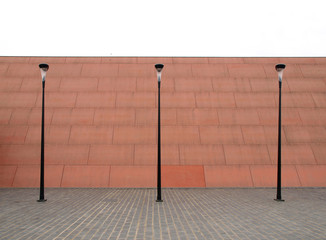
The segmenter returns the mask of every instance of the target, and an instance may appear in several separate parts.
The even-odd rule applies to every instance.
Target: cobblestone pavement
[[[0,239],[106,239],[251,239],[326,239],[326,188],[319,188],[282,189],[285,202],[277,202],[273,200],[276,193],[276,189],[162,189],[163,204],[155,202],[156,196],[156,189],[64,189],[46,189],[45,194],[48,201],[43,203],[37,202],[38,196],[38,189],[0,189]]]

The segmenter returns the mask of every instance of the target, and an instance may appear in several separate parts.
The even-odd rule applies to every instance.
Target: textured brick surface
[[[28,77],[21,80],[23,80],[21,84],[20,91],[25,92],[41,92],[42,86],[42,79],[39,77]],[[61,78],[59,77],[48,77],[46,78],[45,87],[45,92],[55,92],[59,91],[60,87]]]
[[[110,181],[110,187],[155,187],[156,185],[156,167],[152,166],[113,166],[112,168],[111,166]]]
[[[119,126],[121,127],[116,127],[114,130],[113,143],[118,144],[148,144],[155,143],[155,139],[156,132],[154,127],[140,126],[129,126],[123,127],[125,126]]]
[[[219,127],[211,126],[204,127],[206,126],[201,126],[200,129],[200,133],[201,143],[204,144],[238,144],[243,143],[243,136],[241,130],[242,129],[238,126],[223,126]]]
[[[326,234],[325,225],[325,189],[318,188],[292,189],[283,189],[284,203],[274,201],[276,190],[266,188],[260,189],[193,189],[163,189],[162,194],[163,203],[156,203],[157,189],[81,189],[63,189],[46,189],[45,196],[49,201],[42,203],[37,203],[38,193],[37,189],[1,189],[2,202],[0,206],[3,222],[0,227],[0,239],[7,239],[87,239],[91,240],[102,239],[162,239],[166,240],[183,239],[314,239],[324,239]]]
[[[130,145],[94,145],[96,146],[92,146],[90,150],[90,154],[88,163],[92,165],[133,165],[134,146]]]
[[[109,107],[113,107],[115,106],[116,98],[116,94],[114,93],[109,93],[95,92],[93,93],[79,93],[77,97],[76,106],[77,107],[90,108]]]
[[[275,79],[267,78],[269,79],[250,79],[250,83],[252,91],[255,92],[279,92],[278,81],[275,81]],[[289,88],[286,80],[282,84],[282,92],[288,92],[289,90]]]
[[[12,185],[14,187],[39,187],[40,185],[40,169],[39,165],[19,165],[16,171],[15,178]],[[49,166],[45,166],[44,175],[45,175],[44,179],[44,183],[45,187],[59,187],[61,186],[61,182],[63,169],[63,165],[47,165]]]
[[[8,69],[9,65],[10,64],[5,63],[1,63],[0,66],[0,73],[1,75],[5,75]]]
[[[19,91],[21,87],[22,83],[22,78],[12,77],[8,77],[0,76],[1,80],[0,81],[0,91],[6,92],[7,91]],[[40,81],[38,82],[40,83]],[[40,84],[38,85],[40,86]]]
[[[316,93],[320,92],[325,93],[326,89],[326,83],[321,79],[306,79],[302,80],[294,79],[290,79],[286,81],[289,87],[289,89],[293,92],[318,92]]]
[[[326,164],[326,145],[325,143],[323,144],[315,144],[311,146],[316,160],[318,164]]]
[[[45,107],[75,107],[77,95],[77,93],[69,92],[70,93],[52,92],[45,95]],[[37,107],[41,107],[42,105],[42,96],[43,95],[39,94],[35,106]]]
[[[12,110],[10,109],[0,109],[0,124],[4,124],[2,125],[8,124],[11,118],[12,112]]]
[[[297,167],[297,171],[300,178],[301,183],[303,187],[309,187],[313,186],[320,187],[325,186],[326,182],[326,177],[325,173],[326,169],[326,165],[317,166],[315,165],[300,165],[298,166]]]
[[[134,109],[130,109],[108,108],[101,108],[95,110],[95,114],[94,115],[92,114],[93,119],[94,117],[94,124],[97,125],[132,125],[135,121],[135,111]]]
[[[264,126],[242,126],[241,128],[244,139],[244,143],[247,144],[266,144],[277,143],[278,139],[278,128],[276,127],[268,126],[262,127]],[[283,129],[281,132],[282,137],[281,139],[284,144],[286,140]]]
[[[163,76],[170,77],[192,77],[193,75],[192,65],[191,64],[187,64],[181,63],[183,64],[166,64],[165,67],[165,75]],[[153,69],[151,65],[152,73],[152,74],[154,73],[155,75],[155,69],[154,67]]]
[[[272,107],[276,106],[275,103],[274,95],[271,93],[236,93],[235,96],[236,106],[239,107]]]
[[[193,121],[195,125],[217,125],[219,122],[218,116],[216,111],[214,110],[216,109],[197,109],[193,110]]]
[[[220,145],[183,145],[181,146],[180,147],[180,161],[182,165],[224,165],[225,163],[224,151],[222,146]]]
[[[137,83],[136,90],[140,92],[157,92],[158,90],[158,85],[157,78],[154,74],[154,76],[148,77],[137,77]],[[170,78],[165,77],[165,75],[163,75],[161,81],[161,92],[171,92],[175,90],[174,83],[174,78],[170,77]]]
[[[26,134],[27,136],[28,127],[26,126],[0,126],[0,134],[1,132],[0,139],[0,144],[21,144],[25,142]]]
[[[290,143],[311,143],[326,142],[326,131],[325,127],[315,126],[303,126],[297,127],[289,126],[284,128],[287,140]]]
[[[155,74],[155,69],[153,65],[154,64],[131,64],[133,65],[127,64],[119,64],[118,75],[122,77],[144,76],[148,77],[153,75],[154,72]]]
[[[165,144],[184,144],[195,143],[199,143],[200,139],[199,138],[199,132],[198,127],[194,126],[176,126],[178,127],[170,126],[164,126],[166,127],[162,127],[161,132],[162,130],[162,143]]]
[[[316,164],[316,160],[315,159],[314,154],[310,146],[305,144],[297,144],[295,145],[284,145],[281,150],[282,152],[282,164]],[[277,152],[278,146],[276,145],[269,145],[268,148],[271,160],[272,163],[277,164]]]
[[[93,123],[94,115],[94,109],[73,108],[72,109],[68,108],[64,108],[66,109],[56,109],[53,114],[52,119],[52,124],[55,125],[90,125]]]
[[[8,66],[7,64],[1,64],[0,67],[1,70],[0,73],[6,75],[6,76],[19,77],[38,77],[40,74],[38,64],[33,64],[17,63],[13,63]]]
[[[113,128],[112,127],[92,126],[86,127],[88,126],[73,126],[71,129],[70,140],[69,138],[69,143],[76,144],[108,144],[112,143]]]
[[[213,107],[220,108],[235,107],[235,99],[233,93],[221,93],[209,92],[207,93],[200,93],[196,94],[196,106],[201,108],[204,107],[215,108]]]
[[[71,128],[68,126],[51,126],[49,127],[45,127],[44,134],[44,140],[46,143],[57,144],[67,144],[69,140],[70,132]],[[41,139],[41,128],[37,126],[30,126],[28,130],[25,141],[25,143],[30,144],[35,144],[40,143]]]
[[[218,109],[218,114],[219,120],[221,125],[259,125],[260,121],[257,111],[258,110],[252,109]]]
[[[147,94],[149,93],[118,93],[117,95],[116,106],[121,108],[128,107],[132,108],[143,107],[155,107],[155,94],[153,93]]]
[[[264,145],[225,145],[224,147],[226,162],[228,164],[270,164],[271,162],[268,154],[268,150],[266,146]]]
[[[74,166],[66,165],[64,169],[61,186],[64,187],[108,187],[109,185],[110,170],[110,166],[102,166],[98,165],[94,166],[90,165],[86,166],[78,165],[80,166]]]
[[[3,108],[8,108],[27,107],[34,107],[37,98],[37,94],[35,93],[24,93],[26,92],[21,93],[17,93],[15,92],[11,93],[5,92],[6,93],[1,93],[0,98],[0,107]]]
[[[326,108],[326,98],[325,93],[313,93],[312,96],[315,103],[316,107],[325,108]]]
[[[261,78],[265,78],[266,76],[264,69],[265,68],[261,65],[255,64],[229,64],[227,65],[229,74],[232,77],[244,77]]]
[[[179,78],[175,80],[175,87],[176,91],[188,91],[192,92],[201,91],[211,91],[213,90],[212,86],[212,82],[210,78],[193,78],[189,79],[185,78]],[[200,84],[197,83],[200,82]]]
[[[141,144],[143,145],[135,145],[135,150],[134,165],[143,165],[156,166],[158,158],[157,153],[157,145],[147,145]],[[162,145],[161,148],[161,164],[164,165],[178,165],[180,164],[179,159],[179,149],[177,145]]]
[[[82,65],[81,76],[88,77],[114,77],[118,76],[118,72],[119,68],[118,64],[84,64]]]
[[[254,185],[253,184],[250,172],[249,166],[243,165],[235,165],[233,166],[204,166],[205,172],[206,187],[251,187]]]
[[[39,164],[40,162],[40,157],[41,149],[40,145],[18,145],[14,144],[12,145],[0,145],[1,157],[1,165],[20,165],[28,163],[29,164]]]
[[[265,165],[251,165],[250,168],[251,173],[254,185],[254,187],[273,187],[277,186],[277,166]],[[301,187],[301,185],[297,171],[295,166],[289,165],[287,165],[282,167],[281,183],[282,187]]]
[[[283,94],[282,95],[282,107],[289,108],[289,107],[294,108],[308,108],[308,107],[312,108],[319,105],[316,104],[318,103],[315,103],[314,99],[310,93],[285,93]],[[278,101],[279,97],[278,94],[275,94],[275,101],[277,101],[277,107],[278,105]]]
[[[35,110],[31,108],[19,108],[12,110],[10,108],[10,116],[9,114],[10,125],[27,125],[32,122],[32,120],[30,123],[29,119],[31,118],[32,112],[32,111],[35,113]],[[45,122],[47,122],[47,124],[51,123],[52,115],[49,119],[48,108],[45,114]],[[35,119],[36,120],[38,125],[41,123],[41,112],[42,110],[40,108],[39,112],[38,121],[34,118],[35,116],[35,114],[34,113],[33,119],[33,123]],[[5,117],[5,114],[2,116]]]
[[[324,77],[326,73],[325,67],[322,65],[300,65],[300,68],[302,72],[304,77]]]
[[[325,109],[321,108],[320,109],[316,108],[318,109],[300,109],[299,112],[300,117],[303,124],[308,125],[316,125],[325,126],[326,124],[326,113]]]
[[[152,108],[138,108],[140,109],[136,109],[136,125],[155,125],[155,127],[158,123],[158,109]],[[177,120],[177,118],[176,109],[167,108],[163,108],[162,110],[161,108],[161,122],[162,126],[167,125],[175,125]]]
[[[75,91],[79,92],[88,91],[93,91],[97,90],[98,86],[98,79],[96,78],[67,78],[65,77],[61,79],[60,90],[63,91],[73,92]]]
[[[195,97],[194,93],[162,93],[161,96],[161,107],[164,108],[173,108],[173,107],[177,108],[190,107],[195,107]]]
[[[62,144],[50,145],[50,144],[45,146],[45,160],[46,164],[50,164],[57,165],[55,164],[70,165],[83,165],[88,163],[89,150],[89,146],[87,145],[60,145]],[[40,150],[37,153],[39,154]]]
[[[162,169],[162,187],[206,187],[205,180],[203,166],[163,166]]]
[[[246,92],[251,91],[251,87],[250,84],[249,79],[243,78],[213,78],[212,81],[214,91],[219,92]]]
[[[13,181],[14,181],[15,175],[17,168],[16,166],[2,166],[0,169],[0,187],[12,187]]]
[[[278,109],[276,108],[262,108],[258,110],[258,113],[261,125],[275,125],[275,127],[278,123]],[[296,108],[283,108],[281,113],[282,115],[282,125],[300,125],[302,124],[302,120],[301,115]]]
[[[52,77],[76,77],[80,76],[83,65],[82,64],[78,64],[60,63],[61,64],[54,63],[56,64],[51,64],[51,71],[49,71],[48,75]],[[38,72],[37,77],[39,74]]]
[[[136,87],[136,79],[135,77],[132,77],[128,78],[101,78],[99,79],[98,88],[99,91],[113,91],[111,92],[120,91],[135,91]]]
[[[13,112],[10,124],[14,125],[16,122],[18,126],[19,124],[26,125],[28,124],[29,126],[34,125],[40,126],[42,117],[42,108],[32,108],[25,117],[24,112],[24,111],[29,109],[30,108],[25,108],[23,109],[17,109]],[[50,126],[53,118],[54,110],[53,108],[45,108],[44,115],[45,113],[44,119],[45,117],[44,121],[45,126]],[[27,120],[29,122],[24,122]],[[19,114],[24,113],[21,115]]]
[[[40,156],[42,85],[38,63],[45,62],[50,64],[45,87],[45,165],[48,170],[47,186],[56,187],[154,187],[156,182],[158,102],[158,84],[154,64],[160,62],[165,64],[162,74],[161,91],[161,122],[162,158],[164,186],[172,187],[272,187],[275,183],[275,170],[277,161],[278,109],[278,82],[275,64],[284,63],[288,66],[284,72],[282,91],[282,142],[283,184],[288,187],[325,186],[323,177],[326,151],[326,83],[325,58],[228,58],[122,57],[0,57],[0,187],[38,187]]]

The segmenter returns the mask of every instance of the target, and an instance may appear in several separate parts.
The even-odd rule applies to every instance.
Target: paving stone
[[[0,188],[0,239],[117,239],[239,239],[325,239],[326,213],[325,203],[326,197],[326,188],[283,188],[283,195],[285,202],[274,202],[276,190],[272,188],[262,188],[248,189],[244,188],[190,189],[162,189],[163,203],[156,203],[156,189],[73,188],[58,189],[52,188],[46,189],[45,194],[48,201],[44,203],[37,203],[38,189],[16,189]]]

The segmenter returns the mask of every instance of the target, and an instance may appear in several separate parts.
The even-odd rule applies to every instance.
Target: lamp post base
[[[280,199],[274,199],[275,201],[284,202],[286,200]]]
[[[46,199],[41,199],[37,200],[37,202],[46,202],[48,200]]]
[[[156,200],[156,202],[163,202],[163,200]]]

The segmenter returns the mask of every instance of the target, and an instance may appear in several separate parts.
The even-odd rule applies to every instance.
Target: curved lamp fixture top
[[[42,79],[43,83],[45,80],[47,70],[48,72],[49,66],[49,65],[44,63],[40,64],[39,63],[39,67],[41,71]]]
[[[276,71],[278,72],[284,70],[286,66],[285,64],[277,64],[275,67]]]
[[[275,68],[278,73],[279,82],[281,83],[282,82],[283,70],[285,69],[286,65],[284,64],[277,64],[275,67]]]
[[[163,64],[156,64],[155,67],[157,71],[157,72],[161,72],[164,66]]]
[[[49,69],[49,65],[44,63],[40,64],[39,63],[39,68],[43,70],[43,71],[47,71]]]

